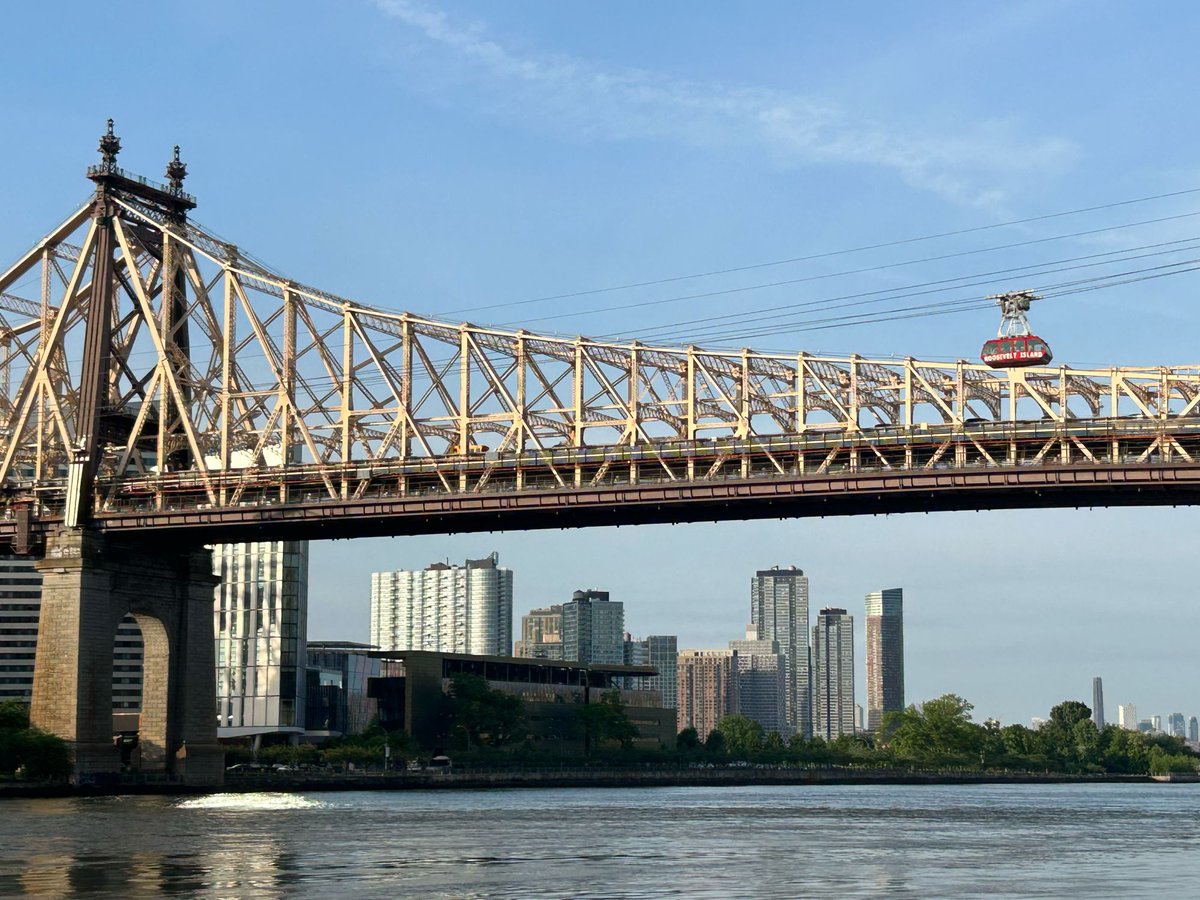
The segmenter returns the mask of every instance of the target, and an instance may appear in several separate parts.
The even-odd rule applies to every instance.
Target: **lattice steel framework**
[[[77,522],[140,510],[344,503],[365,497],[577,490],[611,485],[808,477],[840,470],[917,471],[953,467],[1191,463],[1200,458],[1200,368],[1186,367],[994,370],[978,364],[713,351],[568,338],[445,322],[366,306],[285,278],[186,218],[192,205],[177,169],[168,188],[123,173],[108,160],[90,172],[98,193],[0,275],[0,473],[4,504],[47,520]]]

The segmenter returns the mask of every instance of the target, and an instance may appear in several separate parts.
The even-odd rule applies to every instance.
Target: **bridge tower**
[[[120,145],[111,119],[100,143],[101,162],[86,172],[95,186],[89,234],[80,255],[67,300],[58,313],[59,324],[70,314],[71,300],[83,322],[82,366],[73,398],[76,428],[66,456],[67,497],[61,526],[49,531],[38,568],[44,578],[31,712],[32,724],[67,740],[73,751],[75,780],[90,780],[120,771],[120,760],[113,733],[111,699],[114,640],[118,624],[129,613],[138,621],[144,640],[143,702],[140,723],[140,770],[174,776],[188,784],[211,785],[223,782],[223,754],[217,743],[213,622],[212,552],[202,547],[106,536],[95,526],[93,502],[106,442],[130,433],[131,423],[157,419],[157,445],[175,449],[158,452],[158,472],[188,466],[188,451],[177,435],[188,400],[187,373],[190,364],[184,264],[170,237],[196,203],[181,187],[186,173],[177,148],[167,169],[168,185],[153,184],[116,166]],[[137,278],[143,325],[157,332],[157,378],[169,379],[176,388],[175,407],[142,393],[140,406],[129,403],[118,388],[122,372],[129,374],[128,317],[117,301],[118,290]],[[118,199],[135,199],[165,226],[162,239],[143,229],[138,233],[139,251],[160,274],[147,285],[129,263],[128,239],[113,223],[123,215]],[[40,342],[35,364],[49,372],[62,352],[53,322]]]

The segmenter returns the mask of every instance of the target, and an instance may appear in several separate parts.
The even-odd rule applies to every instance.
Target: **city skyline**
[[[905,584],[906,704],[922,702],[950,691],[974,703],[977,722],[993,716],[1003,722],[1027,722],[1064,699],[1077,699],[1091,706],[1091,678],[1100,671],[1113,706],[1132,698],[1139,708],[1167,712],[1200,706],[1179,690],[1150,677],[1130,657],[1124,612],[1116,597],[1110,603],[1077,585],[1068,592],[1073,607],[1095,617],[1079,625],[1095,648],[1082,641],[1063,648],[1051,633],[1034,637],[1045,640],[1037,659],[1014,674],[1007,656],[1026,639],[1022,617],[1040,614],[1037,599],[1022,594],[1022,572],[1004,572],[989,580],[978,606],[963,607],[958,586],[946,584],[936,565],[898,552],[893,560],[866,560],[852,572],[825,564],[841,541],[854,539],[883,525],[892,533],[903,517],[919,523],[959,515],[1013,519],[1069,516],[1060,510],[982,514],[934,514],[930,516],[739,523],[746,538],[725,549],[743,563],[711,567],[700,578],[690,565],[659,559],[641,533],[685,529],[696,532],[698,553],[728,542],[721,526],[698,525],[480,535],[428,536],[365,541],[394,558],[401,547],[422,548],[404,554],[421,559],[470,556],[490,547],[500,548],[509,564],[523,574],[514,601],[514,619],[549,600],[565,599],[578,584],[598,584],[625,603],[627,616],[639,634],[677,633],[680,647],[721,647],[745,630],[746,579],[763,566],[797,564],[810,578],[810,612],[825,604],[860,609],[864,594],[882,584]],[[331,626],[317,599],[312,606],[313,633],[336,639],[366,640],[366,631],[354,632],[355,621],[339,613]],[[1195,660],[1188,634],[1164,636],[1163,655],[1189,664]],[[696,585],[706,603],[683,612],[663,596],[675,596],[681,585]],[[632,564],[615,568],[606,564],[598,549],[630,559]],[[858,672],[856,700],[866,709],[866,672]],[[809,534],[811,551],[801,555],[793,549],[799,534]],[[970,532],[949,538],[949,550],[972,543]],[[311,592],[319,598],[322,571],[314,563]],[[547,570],[542,549],[549,544],[557,566]],[[987,636],[971,628],[971,621],[986,621]],[[1119,572],[1113,582],[1114,594],[1126,578]],[[1060,583],[1068,579],[1050,574],[1043,583]],[[1105,514],[1118,518],[1130,511],[1109,509]],[[1118,534],[1108,535],[1114,549],[1121,543]],[[1177,517],[1183,510],[1162,510]],[[728,584],[727,596],[717,591]]]
[[[106,116],[119,117],[130,167],[153,176],[175,141],[183,146],[199,221],[242,241],[288,274],[365,301],[428,313],[468,309],[472,321],[548,327],[569,334],[620,334],[685,318],[678,302],[627,310],[629,304],[703,293],[712,279],[515,307],[501,304],[860,247],[1196,188],[1185,77],[1177,74],[1197,10],[1176,7],[1169,30],[1133,6],[1083,18],[1062,4],[879,10],[879,23],[855,31],[856,54],[845,57],[845,15],[769,4],[776,28],[728,7],[689,18],[640,4],[635,38],[609,10],[544,17],[528,7],[471,6],[446,13],[442,29],[365,2],[297,16],[288,5],[217,3],[164,9],[148,20],[143,60],[113,60],[101,43],[39,29],[33,8],[14,9],[11,70],[33,74],[9,99],[18,121],[38,126],[37,140],[15,140],[0,246],[21,249],[85,196],[78,174]],[[1087,677],[1102,671],[1111,703],[1123,697],[1165,712],[1186,704],[1175,686],[1200,684],[1200,616],[1181,566],[1155,566],[1130,545],[1129,535],[1158,534],[1160,559],[1186,559],[1198,512],[1165,508],[931,514],[845,520],[599,529],[576,535],[547,532],[484,538],[413,538],[312,544],[314,635],[365,639],[363,572],[472,556],[495,545],[523,572],[544,565],[519,591],[539,605],[581,583],[601,584],[647,611],[644,630],[679,632],[684,646],[720,646],[743,627],[744,569],[789,559],[813,572],[813,603],[857,607],[857,597],[883,583],[910,587],[908,702],[954,689],[976,704],[976,715],[1023,722],[1067,696],[1087,701]],[[832,278],[835,273],[1191,212],[1188,196],[1153,204],[964,235],[918,248],[893,248],[776,268],[779,277],[718,279],[717,289],[821,276],[830,279],[695,300],[694,315],[747,315],[780,305],[986,271],[1190,236],[1188,219],[1032,247]],[[1183,276],[1038,305],[1034,321],[1067,365],[1192,363],[1193,281]],[[971,358],[996,326],[991,311],[840,329],[785,331],[749,342],[780,350]],[[1153,642],[1131,639],[1129,621],[1136,603],[1176,624]],[[149,84],[136,73],[188,64],[210,72],[204,83]],[[1010,54],[1003,91],[977,59],[999,39]],[[996,563],[997,535],[1045,535],[1022,543],[1019,562]],[[328,58],[332,41],[340,66],[296,68],[282,58]],[[246,93],[273,109],[267,119],[224,99]],[[1012,286],[1005,275],[973,290],[981,295]],[[1080,102],[1077,84],[1087,84],[1101,102]],[[1132,69],[1153,91],[1127,90]],[[1044,625],[1032,636],[1024,624],[1035,615]],[[1112,121],[1139,123],[1114,135]],[[79,78],[103,67],[112,78]],[[497,52],[471,55],[488,40]],[[1067,540],[1074,564],[1061,565]]]

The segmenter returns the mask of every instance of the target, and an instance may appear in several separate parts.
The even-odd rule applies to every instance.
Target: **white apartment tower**
[[[1118,705],[1118,724],[1120,728],[1134,731],[1138,730],[1138,723],[1136,706],[1132,704]]]
[[[512,654],[513,588],[513,571],[499,566],[497,552],[483,559],[467,560],[464,566],[435,563],[420,571],[405,570],[373,573],[371,577],[371,642],[383,650],[417,650],[507,656]]]

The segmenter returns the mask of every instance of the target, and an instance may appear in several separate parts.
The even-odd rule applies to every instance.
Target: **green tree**
[[[704,742],[705,751],[715,755],[721,755],[725,753],[726,748],[724,735],[719,729],[713,729],[706,738]]]
[[[25,704],[12,700],[0,702],[0,730],[23,730],[30,727],[29,712],[29,707]]]
[[[1172,754],[1160,746],[1155,745],[1150,748],[1149,755],[1149,771],[1151,775],[1182,774],[1195,774],[1197,770],[1197,762],[1195,758],[1180,754]]]
[[[20,732],[10,729],[0,729],[0,777],[11,778],[23,762],[22,744],[19,736]]]
[[[689,726],[678,733],[676,740],[676,749],[688,751],[697,749],[700,745],[697,729]]]
[[[753,756],[762,749],[764,730],[760,723],[744,715],[736,714],[723,717],[717,725],[717,730],[723,735],[725,747],[730,754],[740,756]]]
[[[501,691],[491,689],[484,678],[468,674],[458,674],[452,678],[450,690],[452,720],[451,731],[461,729],[467,737],[469,744],[499,746],[510,743],[521,733],[524,720],[524,708],[520,697]]]
[[[320,755],[323,762],[335,766],[344,766],[349,763],[359,765],[382,764],[383,758],[382,749],[369,746],[365,744],[343,744],[322,749]]]
[[[763,748],[767,751],[774,753],[780,752],[784,750],[785,746],[782,738],[778,731],[771,731],[766,734],[763,744]]]
[[[625,749],[631,747],[638,734],[637,728],[628,717],[619,690],[614,689],[604,693],[597,701],[579,705],[576,716],[584,729],[585,747],[590,750],[593,746],[601,746],[606,743],[614,743]]]
[[[1091,719],[1092,710],[1081,701],[1071,701],[1064,701],[1051,709],[1049,719],[1050,723],[1058,726],[1066,732],[1072,731],[1077,723]]]
[[[902,712],[892,713],[888,717],[887,728],[891,735],[891,745],[899,755],[916,761],[961,764],[978,763],[984,739],[984,729],[971,721],[972,704],[956,694],[946,694],[917,706],[911,706]]]
[[[23,746],[22,751],[24,755],[23,770],[25,777],[36,780],[60,780],[69,776],[72,768],[70,754],[65,742],[57,736],[32,728],[17,733],[21,738]]]

